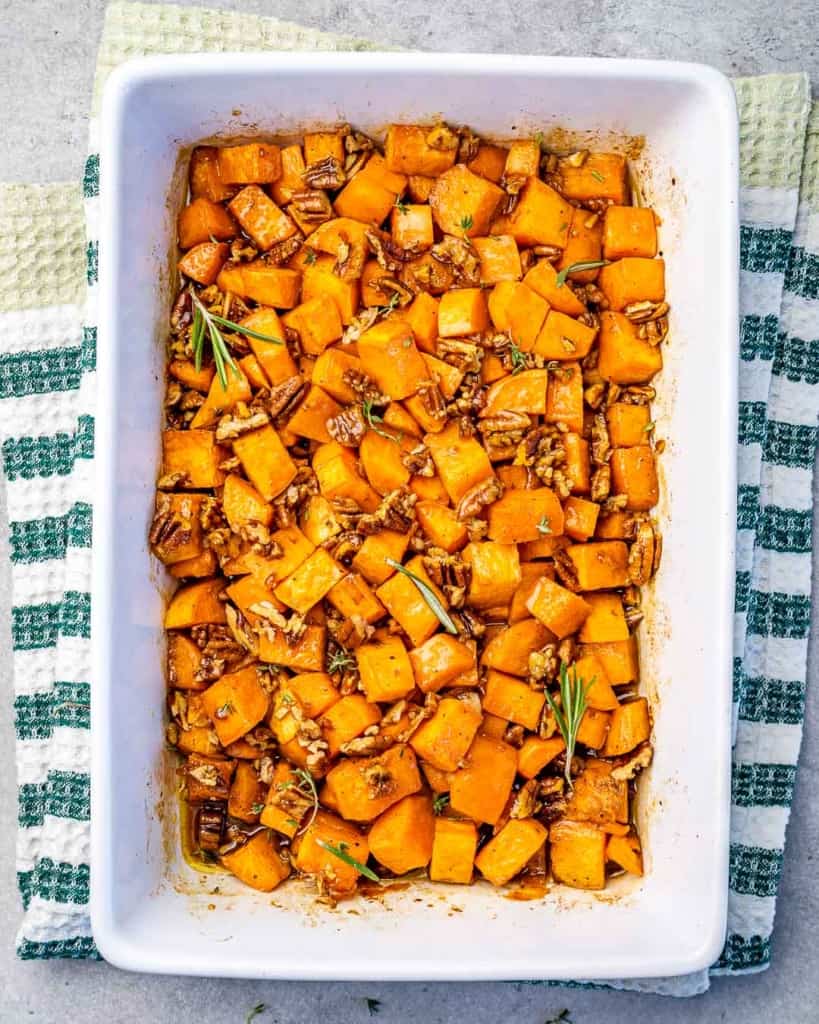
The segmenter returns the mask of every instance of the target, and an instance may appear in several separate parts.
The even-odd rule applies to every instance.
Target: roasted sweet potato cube
[[[616,204],[624,204],[628,198],[627,183],[627,167],[625,158],[621,154],[594,152],[588,155],[581,165],[575,167],[566,159],[561,160],[559,166],[563,194],[569,199],[583,203],[590,199],[600,198],[610,200]]]
[[[181,249],[188,249],[205,242],[222,242],[232,239],[239,233],[237,224],[224,207],[205,198],[196,198],[181,211],[178,218],[177,229],[179,245]]]
[[[549,375],[546,399],[546,421],[550,423],[564,423],[570,431],[579,434],[583,431],[583,382],[580,364],[571,361]]]
[[[547,407],[547,395],[549,383],[549,371],[545,369],[523,370],[517,374],[505,376],[493,383],[487,392],[484,406],[480,413],[481,417],[494,416],[505,411],[541,415],[545,414]]]
[[[538,580],[543,576],[554,579],[555,573],[553,565],[542,562],[533,561],[527,562],[521,561],[521,582],[514,594],[509,607],[508,620],[510,626],[529,618],[531,614],[526,605],[533,592]]]
[[[464,164],[458,164],[441,174],[434,183],[429,200],[436,223],[445,234],[474,237],[487,235],[493,215],[504,194],[497,185],[472,173]]]
[[[497,716],[524,726],[527,730],[537,730],[545,701],[545,693],[533,689],[524,681],[491,668],[487,674],[483,706],[486,711]]]
[[[337,583],[327,594],[327,600],[346,618],[359,617],[370,624],[376,622],[385,615],[386,611],[374,593],[364,579],[357,573],[350,573]]]
[[[607,712],[588,707],[581,720],[577,735],[577,742],[595,750],[601,749],[605,741],[609,727],[611,715]]]
[[[229,248],[227,243],[207,241],[194,246],[179,260],[178,267],[179,272],[192,280],[205,286],[211,285],[215,282],[222,267],[228,258]]]
[[[341,338],[343,331],[343,327],[337,305],[333,302],[327,302],[320,296],[299,305],[284,315],[283,321],[287,327],[297,331],[303,350],[310,355],[320,355],[327,347]]]
[[[327,421],[339,415],[343,407],[333,398],[317,385],[311,385],[304,399],[287,422],[287,430],[296,435],[320,442],[330,442],[332,438],[327,428]]]
[[[394,874],[401,875],[414,869],[426,867],[431,858],[435,823],[431,798],[427,795],[413,795],[405,798],[385,811],[372,825],[369,835],[369,842],[372,855]]]
[[[440,433],[428,433],[423,440],[429,449],[441,480],[452,502],[457,505],[468,490],[493,475],[492,465],[483,446],[474,437],[461,437],[457,422],[451,421]]]
[[[279,308],[292,308],[298,304],[301,287],[302,277],[301,272],[289,268],[271,265],[259,260],[241,264],[225,264],[217,279],[217,284],[220,290],[233,292],[243,298],[252,300],[262,305]]]
[[[646,698],[638,698],[620,705],[612,712],[610,726],[603,752],[605,757],[614,757],[628,753],[649,738],[651,729],[648,705]]]
[[[206,756],[193,751],[184,763],[184,774],[185,794],[189,803],[198,803],[208,800],[224,800],[228,798],[229,790],[236,766],[235,761],[219,757]],[[204,772],[196,770],[204,768]]]
[[[416,685],[425,693],[436,692],[473,667],[475,663],[475,651],[461,641],[448,634],[438,633],[431,637],[422,644],[408,651]]]
[[[422,357],[427,367],[429,376],[439,387],[445,399],[449,401],[453,399],[464,377],[464,371],[458,367],[444,361],[430,354],[423,352]]]
[[[280,205],[286,205],[291,202],[295,193],[304,190],[305,186],[303,175],[306,168],[301,146],[296,144],[282,148],[280,153],[281,165],[281,174],[272,185],[270,191],[275,202]]]
[[[508,744],[477,734],[466,756],[464,766],[453,772],[450,782],[450,805],[453,810],[477,821],[494,825],[502,814],[511,791],[517,768],[517,751]]]
[[[259,579],[252,575],[247,575],[240,578],[225,589],[225,593],[234,605],[249,619],[254,621],[258,613],[250,610],[255,605],[262,605],[268,602],[272,609],[281,612],[285,611],[285,605],[276,598],[274,592]]]
[[[387,217],[394,206],[397,193],[390,190],[371,177],[359,171],[343,188],[336,198],[334,208],[337,215],[357,220],[372,225],[380,225]]]
[[[508,604],[521,581],[520,562],[516,544],[503,544],[492,541],[470,542],[463,551],[463,559],[471,564],[471,578],[467,596],[467,603],[479,609]]]
[[[493,714],[484,714],[483,720],[478,734],[492,738],[502,740],[506,734],[509,725],[508,721]]]
[[[258,185],[249,185],[241,190],[231,201],[228,206],[229,210],[260,250],[265,251],[271,248],[274,244],[285,240],[297,232],[297,227],[293,222]]]
[[[564,473],[570,486],[572,493],[588,494],[590,490],[590,481],[591,477],[589,443],[577,433],[570,432],[564,436],[563,441],[566,452],[566,464],[564,468]]]
[[[416,686],[410,660],[403,643],[398,636],[390,636],[376,642],[362,644],[355,651],[356,660],[361,678],[361,686],[368,699],[373,702],[390,702],[406,697]]]
[[[279,383],[298,374],[298,368],[290,353],[285,341],[285,331],[275,310],[266,308],[257,308],[238,323],[242,326],[265,335],[274,340],[269,341],[248,336],[248,342],[252,351],[268,380],[272,384]]]
[[[267,143],[251,143],[237,146],[219,148],[218,153],[219,170],[222,180],[227,183],[236,184],[273,183],[281,176],[281,152],[278,146]]]
[[[508,231],[520,246],[548,245],[563,248],[567,245],[569,225],[573,210],[572,206],[555,190],[535,176],[531,176],[521,192],[516,206],[508,218]]]
[[[441,298],[438,309],[438,332],[441,337],[454,337],[483,332],[488,328],[489,322],[488,311],[484,292],[479,288],[460,288],[445,292]]]
[[[249,824],[255,824],[259,821],[260,809],[264,804],[267,787],[261,781],[258,772],[252,763],[247,761],[242,761],[237,764],[230,792],[228,804],[228,813],[231,817],[236,818]]]
[[[578,316],[587,311],[584,304],[576,295],[568,283],[558,285],[557,280],[558,273],[553,265],[546,260],[541,260],[525,274],[523,281],[530,288],[546,300],[551,308],[571,316]]]
[[[582,772],[575,780],[573,791],[567,803],[566,816],[569,820],[584,821],[600,826],[616,823],[623,823],[628,821],[628,784],[626,780],[618,780],[612,776],[613,765],[606,761],[590,758],[586,762]]]
[[[476,826],[471,822],[438,817],[434,823],[434,836],[431,860],[429,868],[429,876],[432,881],[465,884],[471,884],[478,840],[478,832]]]
[[[430,248],[434,240],[434,233],[431,209],[428,205],[409,204],[393,205],[390,222],[392,238],[396,245],[403,249],[422,251]]]
[[[520,282],[506,281],[497,283],[489,294],[488,301],[488,310],[493,326],[499,331],[506,331],[511,329],[510,320],[510,313],[512,305],[512,301]]]
[[[324,548],[317,548],[295,571],[276,587],[275,594],[284,604],[303,615],[316,604],[346,575],[346,570]]]
[[[587,652],[591,649],[584,646],[583,653],[573,664],[569,671],[582,680],[587,688],[586,695],[586,702],[588,706],[597,710],[612,711],[618,706],[618,700],[615,692],[610,684],[608,675],[600,659],[596,655]]]
[[[409,486],[412,493],[416,494],[420,501],[433,501],[445,505],[449,502],[448,495],[439,477],[435,475],[431,477],[427,477],[419,475],[415,475],[410,478]]]
[[[413,445],[409,442],[404,442],[398,433],[383,429],[383,424],[378,427],[383,433],[378,433],[374,430],[368,430],[362,439],[359,448],[360,461],[369,482],[379,494],[385,495],[406,485],[410,478],[410,472],[402,460],[402,454]]]
[[[440,626],[439,620],[412,579],[402,573],[397,572],[377,588],[376,592],[379,599],[408,635],[413,646],[418,646],[430,637]],[[408,561],[407,569],[422,580],[435,593],[443,607],[447,607],[448,602],[444,594],[430,579],[427,573],[421,555]]]
[[[544,845],[548,836],[548,830],[539,822],[533,818],[511,819],[503,827],[481,850],[476,859],[475,864],[483,876],[495,886],[501,886],[507,883],[523,869],[529,861]]]
[[[219,597],[226,583],[222,578],[205,580],[182,588],[175,592],[166,610],[164,622],[164,629],[184,629],[203,624],[222,624],[226,622],[225,604]]]
[[[520,282],[510,296],[508,311],[508,327],[514,343],[524,352],[531,351],[534,347],[539,334],[549,312],[549,303],[525,283]]]
[[[313,457],[313,467],[316,474],[321,492],[327,499],[344,498],[352,499],[365,511],[374,512],[380,503],[379,496],[358,472],[354,453],[333,440],[317,449]]]
[[[606,851],[606,860],[618,865],[628,872],[639,876],[643,876],[643,863],[641,847],[639,837],[633,833],[625,836],[611,835],[608,840]]]
[[[408,324],[412,331],[417,347],[423,352],[435,354],[438,334],[438,318],[439,300],[427,292],[421,291],[416,296],[409,306],[396,310],[393,315],[393,319],[398,319]]]
[[[254,523],[269,527],[272,521],[273,511],[272,507],[247,480],[231,472],[225,480],[222,501],[223,512],[232,530],[238,532],[241,528]]]
[[[275,531],[271,539],[281,550],[281,554],[275,558],[266,558],[249,551],[226,564],[225,571],[228,575],[251,573],[258,579],[268,585],[274,585],[292,573],[308,556],[316,546],[296,526],[292,525]]]
[[[434,178],[422,175],[409,175],[407,178],[407,188],[408,194],[414,203],[422,204],[427,203],[434,183]]]
[[[385,145],[385,159],[388,168],[392,171],[407,175],[422,175],[435,178],[453,166],[458,152],[457,137],[453,134],[451,140],[452,144],[445,147],[430,144],[431,138],[434,142],[435,127],[416,125],[393,124],[388,127]]]
[[[260,682],[257,666],[251,665],[235,672],[223,675],[202,694],[203,706],[210,718],[221,744],[226,746],[243,736],[263,719],[267,712],[269,699]]]
[[[584,591],[615,588],[628,585],[628,546],[620,541],[601,541],[571,546],[566,550],[576,569],[579,588]]]
[[[167,679],[169,688],[189,690],[205,690],[208,683],[197,678],[197,674],[201,664],[202,653],[196,644],[184,634],[172,634],[168,634],[167,645]]]
[[[225,183],[222,179],[219,169],[217,147],[201,146],[195,148],[191,156],[189,175],[190,192],[193,199],[203,197],[216,204],[230,198],[236,190],[235,186]]]
[[[648,405],[635,405],[618,402],[610,405],[606,411],[606,418],[611,445],[615,448],[641,446],[646,444],[649,436],[650,411]]]
[[[520,545],[520,557],[526,561],[548,558],[554,558],[556,552],[564,550],[571,543],[568,537],[546,535],[535,541],[527,542]]]
[[[286,853],[279,848],[278,843],[271,832],[263,830],[252,836],[243,845],[220,857],[221,863],[246,885],[263,892],[271,892],[290,875],[290,863]]]
[[[317,876],[318,881],[333,895],[340,896],[354,892],[360,871],[334,853],[331,849],[340,850],[359,863],[365,865],[369,857],[368,839],[353,825],[326,811],[320,810],[311,824],[293,845],[295,854],[295,868],[305,874]]]
[[[529,675],[529,655],[553,639],[551,632],[536,619],[527,618],[500,630],[485,646],[481,660],[481,664],[511,675],[524,677]],[[501,716],[501,711],[492,712]]]
[[[202,496],[193,494],[166,493],[158,490],[156,497],[155,525],[152,529],[152,549],[157,558],[167,567],[198,556],[203,548],[203,537],[200,519]]]
[[[582,359],[589,353],[597,333],[596,329],[585,324],[576,319],[556,310],[550,310],[534,344],[533,351],[545,359],[562,361]]]
[[[617,686],[632,682],[639,681],[639,664],[636,638],[633,634],[628,640],[585,645],[581,646],[581,655],[593,654],[600,662],[611,685]]]
[[[605,888],[605,855],[607,834],[591,825],[567,820],[560,820],[551,826],[549,833],[550,844],[549,848],[551,871],[555,880],[575,888],[591,890],[599,890]]]
[[[620,595],[615,593],[590,593],[584,597],[591,608],[591,612],[583,624],[579,634],[579,640],[584,643],[594,643],[624,640],[628,638],[629,632]]]
[[[620,311],[632,303],[645,301],[660,302],[665,299],[664,260],[635,257],[625,257],[602,268],[598,280],[598,285],[605,295],[611,310]]]
[[[300,513],[299,525],[307,538],[315,545],[321,545],[341,531],[341,526],[336,516],[331,503],[322,495],[312,495],[306,501]]]
[[[565,742],[560,735],[545,739],[535,736],[526,737],[518,752],[518,773],[527,779],[532,779],[558,755],[565,750]]]
[[[421,789],[422,783],[413,749],[405,744],[397,744],[382,754],[367,758],[347,758],[335,765],[327,775],[327,782],[332,789],[341,816],[346,820],[367,822],[371,821],[392,805]],[[376,785],[371,782],[374,776],[380,779]]]
[[[504,148],[496,145],[481,142],[478,147],[476,155],[467,165],[470,171],[497,184],[502,180],[508,151]]]
[[[563,509],[565,520],[564,530],[568,536],[577,541],[586,541],[594,535],[600,508],[597,503],[579,497],[571,496],[564,502]]]
[[[296,473],[296,467],[274,428],[268,425],[234,439],[234,453],[239,459],[246,474],[264,500],[270,501],[283,491],[292,480]]]
[[[214,377],[204,403],[200,406],[191,422],[191,429],[199,429],[214,425],[222,415],[234,408],[238,402],[247,402],[251,397],[251,388],[248,379],[237,365],[226,369],[226,387],[219,376]]]
[[[451,267],[435,259],[431,252],[426,252],[404,263],[399,272],[399,280],[412,291],[425,290],[436,296],[443,294],[455,284],[455,273]]]
[[[350,371],[361,371],[361,362],[357,357],[334,346],[320,354],[313,367],[312,380],[337,400],[344,403],[354,403],[358,401],[356,394],[345,380],[345,375]]]
[[[219,468],[219,464],[228,457],[228,452],[216,443],[214,432],[207,430],[194,430],[165,430],[162,437],[163,449],[162,476],[167,477],[179,477],[173,486],[183,489],[206,489],[219,486],[224,479],[224,474]]]
[[[441,700],[432,717],[426,720],[411,736],[410,743],[419,757],[441,771],[455,771],[469,749],[481,723],[482,716],[480,702],[475,694],[463,694],[458,697],[446,697]]]
[[[326,626],[308,625],[299,640],[294,644],[290,644],[283,630],[274,630],[271,635],[263,631],[258,638],[258,654],[260,661],[303,671],[319,671],[323,670],[326,644]]]
[[[332,705],[321,717],[320,722],[323,738],[327,741],[330,757],[338,754],[342,745],[359,736],[368,728],[381,720],[381,712],[377,705],[370,702],[361,694],[354,694],[343,697]]]
[[[370,583],[376,585],[381,584],[395,573],[394,568],[387,564],[386,558],[401,563],[408,546],[409,540],[408,536],[394,531],[384,530],[367,537],[352,561],[352,568],[358,572]]]
[[[173,360],[169,363],[168,370],[171,377],[179,381],[187,387],[200,392],[206,394],[215,375],[215,369],[213,365],[203,365],[198,371],[191,360]]]
[[[305,266],[302,273],[301,296],[303,303],[315,298],[333,301],[337,306],[342,322],[345,326],[351,322],[357,312],[360,299],[359,283],[357,279],[345,280],[334,274],[335,258],[331,256],[321,256],[311,264]]]
[[[611,463],[612,485],[614,493],[627,495],[627,509],[635,511],[645,511],[654,507],[659,499],[659,487],[654,452],[649,445],[638,445],[633,447],[616,449],[612,452]]]
[[[415,505],[416,518],[427,537],[434,546],[442,548],[450,554],[460,549],[467,543],[468,537],[466,526],[458,520],[455,513],[451,508],[436,501],[422,500]]]
[[[362,306],[369,307],[386,305],[389,300],[388,290],[381,289],[381,281],[388,276],[375,258],[365,261],[360,280],[360,300]]]
[[[365,332],[358,338],[358,351],[363,371],[374,380],[380,389],[394,399],[402,399],[414,394],[419,384],[430,377],[426,365],[416,346],[411,330],[406,323],[387,318]]]
[[[564,514],[557,495],[549,487],[539,487],[529,490],[508,490],[488,507],[488,535],[491,540],[506,544],[536,540],[544,534],[559,535],[564,532]]]
[[[527,603],[528,611],[560,639],[577,631],[590,613],[590,606],[583,598],[550,579],[542,577],[537,583],[532,594]]]
[[[482,285],[494,285],[503,281],[519,281],[522,275],[520,257],[517,244],[511,235],[498,235],[473,239],[473,244],[480,260],[480,279]]]
[[[569,228],[567,244],[559,259],[554,265],[558,272],[569,268],[576,263],[597,261],[601,260],[603,225],[600,215],[577,206],[573,212]],[[573,270],[567,277],[578,284],[592,283],[598,276],[599,268],[586,270]]]
[[[303,137],[304,159],[307,166],[320,162],[329,157],[336,160],[339,164],[343,166],[345,155],[343,139],[341,134],[335,130],[325,132],[306,132]]]
[[[609,206],[605,212],[603,224],[603,250],[605,258],[610,261],[626,257],[654,258],[657,251],[656,218],[651,208],[627,206]]]
[[[538,175],[541,156],[541,150],[539,142],[534,139],[520,139],[512,142],[509,147],[503,174],[504,180],[508,182],[515,179],[526,179]]]

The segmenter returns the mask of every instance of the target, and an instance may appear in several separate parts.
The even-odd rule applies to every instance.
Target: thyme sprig
[[[574,753],[579,728],[587,707],[587,695],[597,677],[593,677],[588,683],[578,676],[575,668],[571,673],[566,662],[561,662],[559,676],[560,706],[546,689],[546,698],[559,730],[566,745],[564,774],[569,791],[574,790],[571,775],[571,763]]]
[[[441,815],[446,807],[449,803],[450,799],[449,793],[439,793],[433,800],[433,811],[436,816]]]
[[[509,350],[512,367],[512,376],[526,369],[527,364],[526,355],[522,349],[513,341],[510,346]]]
[[[608,265],[610,261],[604,260],[591,260],[589,261],[579,261],[571,264],[560,271],[556,277],[555,283],[558,288],[564,285],[569,274],[600,268]]]
[[[356,659],[345,649],[341,648],[330,655],[327,666],[327,672],[332,675],[337,672],[342,672],[348,669],[356,666]]]
[[[215,365],[223,390],[227,390],[228,382],[226,367],[230,367],[236,377],[241,376],[241,372],[220,329],[224,327],[247,336],[273,344],[282,345],[282,340],[237,324],[208,310],[191,287],[189,291],[193,306],[193,323],[191,331],[191,342],[196,370],[201,370],[206,337],[210,340]]]
[[[309,818],[306,823],[302,825],[297,834],[307,831],[313,823],[319,809],[319,799],[315,781],[309,771],[302,768],[297,768],[293,772],[296,782],[291,780],[278,784],[278,788],[286,790],[294,787],[301,796],[312,801],[312,806]]]
[[[385,562],[394,569],[406,576],[411,580],[429,607],[446,631],[452,635],[458,635],[457,627],[438,597],[426,582],[410,570],[391,558],[386,558]]]
[[[384,422],[383,416],[374,410],[372,399],[365,398],[362,402],[362,413],[368,425],[373,432],[380,436],[396,443],[400,444],[403,439],[403,434],[399,432],[397,435],[390,433],[377,425]]]
[[[349,848],[348,844],[342,841],[336,846],[320,838],[316,838],[315,842],[322,848],[344,862],[358,870],[363,876],[372,881],[379,883],[382,881],[378,875],[367,866],[354,858],[347,851]]]

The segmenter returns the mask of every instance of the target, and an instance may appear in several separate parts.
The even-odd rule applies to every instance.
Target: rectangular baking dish
[[[730,770],[731,643],[735,500],[738,247],[737,122],[733,91],[725,78],[705,66],[654,62],[444,54],[286,54],[155,57],[130,63],[111,75],[102,114],[97,455],[94,537],[94,653],[91,910],[94,935],[102,954],[116,966],[143,971],[250,977],[325,979],[585,979],[671,975],[705,967],[721,950],[726,920]],[[602,895],[555,887],[545,899],[520,903],[481,883],[468,887],[423,885],[331,909],[316,905],[306,886],[296,883],[270,895],[252,893],[227,876],[198,874],[180,859],[174,758],[164,749],[163,572],[147,551],[162,420],[164,340],[174,285],[171,275],[176,213],[184,197],[184,159],[192,146],[205,139],[293,136],[307,128],[345,121],[378,136],[389,121],[431,120],[437,116],[501,139],[544,132],[547,144],[627,148],[646,200],[659,212],[672,322],[656,407],[657,435],[669,441],[662,460],[665,555],[641,634],[643,688],[652,702],[657,757],[641,785],[639,808],[647,869],[644,879],[619,879]]]

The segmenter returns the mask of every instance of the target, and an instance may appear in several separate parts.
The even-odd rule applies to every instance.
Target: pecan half
[[[217,442],[233,440],[245,434],[265,426],[269,421],[268,414],[262,410],[257,410],[244,417],[234,414],[229,414],[221,417],[216,427],[215,436]]]
[[[405,534],[410,528],[415,518],[415,505],[419,497],[404,486],[394,490],[384,496],[375,512],[362,514],[358,521],[357,528],[358,532],[365,534],[376,533],[383,529],[389,529]]]
[[[300,250],[305,237],[300,232],[290,237],[276,243],[264,254],[263,259],[265,263],[279,265],[287,262]]]
[[[331,154],[321,160],[309,165],[302,174],[302,178],[311,189],[325,189],[336,190],[346,183],[347,176],[340,162]]]
[[[333,214],[332,205],[326,192],[320,189],[307,189],[294,192],[292,196],[292,204],[298,212],[300,220],[312,223],[322,223],[332,218]]]
[[[662,538],[652,522],[648,519],[637,521],[634,541],[629,549],[628,568],[629,578],[632,584],[641,585],[647,583],[658,569],[662,552]]]
[[[348,406],[335,416],[330,418],[326,422],[326,428],[331,437],[339,443],[347,447],[357,448],[367,431],[367,426],[359,406]]]
[[[305,388],[305,383],[301,375],[294,375],[272,386],[267,399],[267,405],[270,416],[275,419],[289,412],[300,399]]]
[[[438,384],[432,380],[425,380],[417,385],[416,393],[420,399],[425,411],[430,418],[441,421],[447,418],[446,402]]]
[[[462,522],[479,514],[483,507],[491,504],[503,495],[503,485],[497,477],[493,476],[468,489],[457,504],[456,513],[457,519]]]

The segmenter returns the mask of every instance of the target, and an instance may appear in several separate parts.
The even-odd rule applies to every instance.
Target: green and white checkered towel
[[[17,949],[21,958],[96,957],[88,916],[88,720],[90,699],[89,628],[96,328],[98,159],[92,118],[91,147],[81,194],[77,185],[0,186],[0,279],[7,283],[0,297],[0,431],[8,497],[13,586],[13,646],[19,801],[18,878],[25,911]],[[811,488],[819,406],[819,107],[811,108],[808,80],[803,74],[737,81],[741,120],[742,237],[739,494],[735,664],[735,720],[729,932],[724,952],[710,974],[760,971],[770,963],[772,927],[803,722],[811,571]],[[98,65],[94,109],[107,73],[125,58],[148,53],[261,49],[364,49],[368,45],[249,15],[127,3],[108,8]],[[621,987],[687,996],[708,988],[709,971],[683,978],[620,982]]]

